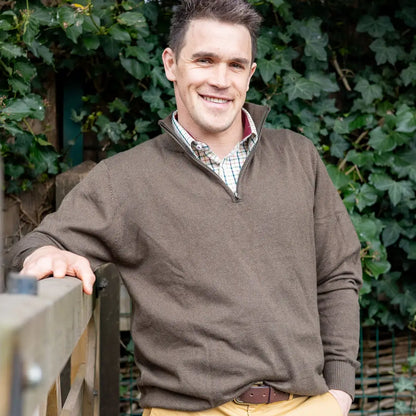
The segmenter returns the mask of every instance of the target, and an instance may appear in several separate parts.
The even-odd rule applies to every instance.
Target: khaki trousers
[[[194,412],[178,411],[159,408],[152,408],[144,409],[143,416],[343,416],[340,408],[335,398],[329,392],[322,395],[310,397],[300,397],[284,401],[267,404],[253,405],[242,405],[232,402],[228,402],[216,408]]]

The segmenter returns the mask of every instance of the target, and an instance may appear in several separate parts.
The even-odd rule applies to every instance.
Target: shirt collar
[[[248,140],[249,150],[250,151],[258,139],[258,135],[256,127],[252,118],[248,111],[244,108],[242,108],[243,126],[243,137],[239,144],[246,142],[249,138],[253,139],[249,141]],[[199,142],[192,137],[185,128],[181,125],[177,119],[177,109],[172,115],[172,123],[176,134],[192,151],[193,149],[192,144],[206,145],[203,143]]]

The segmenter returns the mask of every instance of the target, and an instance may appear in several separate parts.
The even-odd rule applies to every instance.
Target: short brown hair
[[[250,34],[252,47],[252,60],[254,61],[257,50],[257,37],[261,21],[261,17],[247,1],[243,0],[182,0],[179,6],[175,7],[171,23],[169,41],[169,46],[174,52],[177,58],[182,48],[187,30],[191,21],[198,19],[212,19],[217,21],[242,25],[247,28]]]

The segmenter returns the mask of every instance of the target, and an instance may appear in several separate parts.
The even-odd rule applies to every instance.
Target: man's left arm
[[[346,416],[355,393],[355,372],[359,364],[357,358],[359,343],[359,327],[360,329],[358,294],[362,279],[360,255],[360,244],[351,221],[342,201],[332,183],[324,165],[319,159],[316,166],[315,201],[314,211],[315,219],[315,235],[318,301],[321,331],[325,359],[324,376],[331,393],[337,400]]]

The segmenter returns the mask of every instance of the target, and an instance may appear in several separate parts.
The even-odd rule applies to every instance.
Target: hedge
[[[258,43],[257,70],[248,95],[248,101],[269,105],[271,109],[268,125],[275,128],[289,128],[304,134],[315,144],[352,218],[362,245],[361,255],[365,282],[360,297],[364,326],[378,323],[399,328],[415,325],[416,305],[416,285],[413,278],[416,268],[415,216],[416,203],[416,5],[413,0],[384,0],[360,2],[352,0],[250,0],[265,19]],[[86,0],[73,3],[66,1],[28,1],[0,2],[0,147],[5,169],[6,193],[16,194],[58,173],[67,167],[64,150],[59,152],[47,142],[45,135],[35,133],[31,128],[30,119],[42,120],[45,114],[45,92],[42,87],[49,70],[66,75],[80,73],[84,84],[83,110],[73,113],[73,120],[82,125],[83,131],[95,134],[101,146],[109,155],[125,150],[158,134],[157,120],[169,114],[175,106],[172,86],[165,78],[161,58],[174,2],[165,0],[133,1]]]

